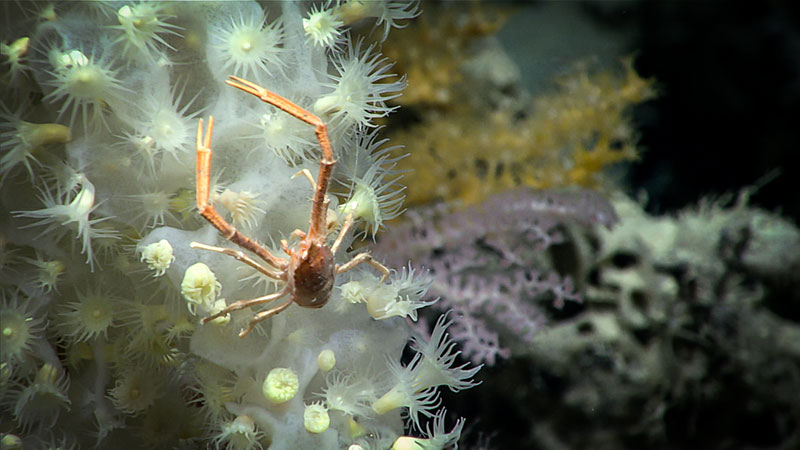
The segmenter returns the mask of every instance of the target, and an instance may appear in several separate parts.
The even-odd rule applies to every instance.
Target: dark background
[[[656,1],[621,7],[630,11],[621,15],[589,3],[585,9],[601,23],[614,27],[632,27],[632,50],[638,53],[637,68],[644,77],[656,77],[662,95],[637,110],[644,158],[630,172],[631,187],[646,189],[650,197],[649,209],[656,212],[671,210],[696,201],[699,195],[734,192],[778,168],[779,176],[764,186],[753,198],[753,203],[771,210],[780,210],[796,222],[800,216],[800,174],[797,164],[800,147],[800,2],[782,1],[743,2],[719,1]]]

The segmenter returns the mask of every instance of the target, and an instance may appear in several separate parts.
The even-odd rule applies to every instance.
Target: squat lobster
[[[353,223],[352,213],[347,216],[336,239],[329,248],[326,243],[328,198],[327,191],[335,162],[326,124],[320,118],[290,101],[251,82],[231,75],[226,83],[256,97],[313,126],[322,151],[322,157],[316,183],[309,171],[304,169],[296,174],[305,176],[312,185],[314,193],[308,233],[298,229],[292,233],[292,237],[299,237],[300,241],[295,248],[290,248],[286,240],[281,241],[282,248],[289,258],[276,257],[267,249],[238,231],[221,217],[209,202],[211,148],[210,144],[213,127],[213,117],[209,116],[208,129],[203,137],[203,119],[199,121],[197,130],[196,203],[201,215],[217,229],[226,239],[258,256],[271,267],[266,267],[239,250],[211,246],[195,242],[190,243],[191,247],[225,254],[245,263],[272,279],[284,281],[286,285],[277,292],[253,299],[235,301],[222,310],[202,319],[203,324],[231,312],[266,303],[288,296],[288,300],[277,306],[257,313],[238,335],[243,338],[260,322],[284,310],[294,303],[307,308],[320,308],[328,302],[333,288],[336,275],[347,271],[362,263],[368,263],[383,273],[381,283],[389,276],[389,269],[373,259],[369,253],[361,253],[346,263],[337,265],[334,261],[335,254]]]

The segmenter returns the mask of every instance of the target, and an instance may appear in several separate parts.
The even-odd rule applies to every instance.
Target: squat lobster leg
[[[243,235],[221,217],[209,202],[210,186],[210,162],[212,154],[210,144],[213,129],[214,119],[210,115],[208,129],[203,140],[203,120],[199,119],[197,132],[196,199],[197,207],[201,215],[216,228],[226,239],[231,241],[243,248],[252,252],[274,267],[280,269],[285,269],[286,262],[272,255],[268,250],[249,238]]]
[[[212,251],[230,256],[237,260],[245,263],[270,278],[277,280],[283,280],[280,273],[277,273],[265,267],[242,252],[234,249],[211,246],[204,244],[195,242],[191,242],[189,247],[203,250]]]
[[[385,266],[372,258],[372,256],[368,253],[361,253],[345,264],[337,265],[336,270],[337,274],[346,272],[353,269],[358,265],[363,263],[367,263],[371,265],[383,274],[379,282],[383,283],[390,273],[389,269]]]
[[[224,254],[243,262],[268,277],[287,283],[279,291],[253,299],[236,301],[202,320],[204,324],[225,314],[288,297],[283,303],[255,314],[246,328],[238,334],[243,338],[260,322],[286,309],[293,303],[306,308],[320,308],[328,302],[332,292],[336,275],[350,270],[362,263],[368,263],[383,274],[381,282],[385,281],[391,271],[366,253],[360,254],[345,264],[335,264],[334,256],[354,222],[352,214],[348,214],[332,246],[326,245],[327,231],[328,186],[336,163],[325,123],[315,115],[286,99],[244,79],[232,76],[225,83],[256,96],[260,99],[313,126],[322,152],[319,171],[316,181],[308,170],[302,170],[295,175],[303,175],[312,185],[314,193],[308,233],[296,229],[291,236],[299,239],[299,243],[292,248],[286,240],[281,242],[283,251],[288,255],[288,259],[275,256],[255,241],[243,235],[221,217],[209,202],[210,184],[211,139],[213,127],[213,117],[209,117],[208,129],[204,132],[202,119],[198,122],[197,137],[197,207],[201,215],[217,229],[226,239],[255,254],[273,268],[266,267],[238,250],[207,245],[193,242],[191,247]]]
[[[310,239],[324,239],[326,233],[327,189],[335,162],[333,152],[326,125],[319,117],[300,107],[294,103],[256,84],[238,77],[230,76],[226,83],[243,91],[249,93],[299,119],[315,127],[315,133],[320,145],[323,156],[320,162],[320,169],[317,178],[310,223],[308,235]]]
[[[224,309],[212,315],[202,319],[202,323],[206,323],[212,320],[234,311],[236,311],[260,304],[267,303],[278,299],[287,294],[287,290],[285,288],[277,292],[253,299],[237,301],[229,305]],[[290,301],[286,303],[291,303]]]

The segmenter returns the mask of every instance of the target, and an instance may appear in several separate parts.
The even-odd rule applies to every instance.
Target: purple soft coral
[[[407,214],[410,220],[382,238],[375,250],[392,266],[403,266],[410,258],[429,268],[434,279],[428,295],[442,298],[435,307],[455,310],[454,323],[450,330],[453,338],[462,342],[464,355],[478,363],[495,364],[497,357],[510,357],[510,350],[500,344],[500,337],[512,336],[524,343],[530,343],[535,333],[547,321],[546,302],[559,310],[568,301],[581,301],[573,279],[557,274],[546,261],[544,250],[565,240],[564,225],[575,224],[586,226],[598,224],[610,227],[618,218],[609,203],[597,193],[585,190],[564,192],[534,191],[525,189],[505,193],[491,198],[481,205],[454,212],[441,205]]]

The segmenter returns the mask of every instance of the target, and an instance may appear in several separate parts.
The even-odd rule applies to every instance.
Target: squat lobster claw
[[[346,263],[337,265],[334,261],[335,254],[353,223],[352,213],[347,216],[336,239],[330,247],[326,244],[327,229],[326,218],[328,206],[327,190],[335,163],[326,125],[320,118],[290,101],[251,82],[231,75],[226,83],[252,95],[315,127],[315,132],[323,154],[316,182],[308,171],[301,171],[312,184],[314,191],[309,229],[307,233],[297,229],[292,234],[301,238],[298,244],[294,249],[284,240],[282,244],[283,251],[288,255],[288,259],[275,256],[266,248],[242,234],[220,216],[209,202],[210,184],[211,139],[214,121],[210,116],[207,131],[203,134],[203,119],[199,121],[197,130],[196,203],[202,217],[214,226],[226,239],[256,255],[270,267],[264,265],[238,250],[211,246],[195,242],[190,243],[191,247],[216,252],[230,256],[254,268],[269,278],[283,281],[287,284],[277,292],[253,299],[235,301],[222,310],[201,320],[204,324],[231,312],[266,303],[288,296],[288,300],[279,305],[257,313],[238,335],[243,338],[260,322],[287,309],[293,302],[305,308],[320,308],[328,302],[332,292],[336,275],[350,270],[362,263],[369,263],[383,274],[381,283],[389,276],[389,269],[373,259],[369,253],[361,253]]]

